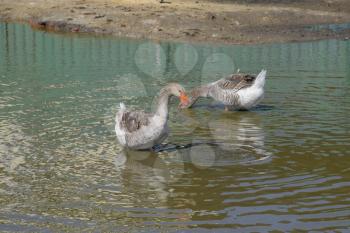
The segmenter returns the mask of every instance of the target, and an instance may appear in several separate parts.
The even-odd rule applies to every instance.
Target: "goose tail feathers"
[[[120,103],[119,106],[120,106],[118,112],[117,110],[115,121],[118,122],[119,122],[120,118],[120,116],[122,116],[124,111],[126,110],[126,107],[124,103]]]
[[[261,88],[264,87],[265,83],[265,80],[267,71],[263,69],[258,75],[254,83],[254,85]]]
[[[120,105],[120,110],[123,111],[126,109],[125,104],[121,102]]]

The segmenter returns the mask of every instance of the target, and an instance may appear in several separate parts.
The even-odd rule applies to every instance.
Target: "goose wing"
[[[127,111],[125,112],[124,112],[121,118],[120,124],[121,128],[123,128],[129,132],[133,132],[138,130],[143,127],[149,125],[151,115],[142,111]]]
[[[238,91],[241,89],[249,87],[253,85],[256,78],[257,77],[247,74],[234,74],[230,76],[222,79],[221,79],[214,83],[218,88],[226,90]]]

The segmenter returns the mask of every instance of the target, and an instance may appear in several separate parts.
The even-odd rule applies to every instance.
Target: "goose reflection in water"
[[[191,143],[186,145],[184,149],[178,151],[186,156],[188,161],[200,161],[201,165],[208,166],[212,166],[216,165],[220,166],[268,161],[271,157],[271,153],[265,148],[265,135],[261,125],[261,115],[257,112],[221,112],[217,111],[213,112],[186,110],[182,115],[184,124],[186,128],[185,136],[186,140],[191,140]],[[174,134],[181,134],[181,132],[174,132]],[[205,117],[200,117],[197,115],[205,115]]]
[[[139,209],[137,211],[155,215],[149,212],[158,212],[162,210],[161,215],[170,216],[178,221],[189,221],[192,216],[192,212],[187,210],[170,211],[174,206],[168,201],[178,195],[171,186],[175,183],[186,173],[185,166],[182,159],[178,157],[180,154],[176,152],[161,152],[157,153],[146,151],[136,151],[125,149],[115,157],[114,162],[117,171],[120,175],[118,181],[119,185],[123,188],[123,193],[131,193],[127,195],[132,197],[132,193],[137,193],[137,199],[129,198],[128,201],[128,205]],[[157,210],[153,209],[155,200],[157,203]],[[171,161],[164,158],[167,157],[172,157],[173,161]],[[141,203],[143,207],[139,207]]]
[[[140,187],[140,189],[144,189],[145,184],[150,189],[156,191],[154,195],[157,195],[157,200],[162,200],[166,201],[167,198],[170,193],[167,189],[167,184],[172,182],[179,177],[184,173],[184,165],[180,158],[176,164],[172,164],[165,160],[161,154],[147,151],[136,151],[124,149],[115,157],[114,162],[117,171],[121,172],[122,182],[131,183],[135,182],[135,187]],[[168,154],[176,154],[176,152],[169,152]],[[125,185],[126,188],[130,185]]]

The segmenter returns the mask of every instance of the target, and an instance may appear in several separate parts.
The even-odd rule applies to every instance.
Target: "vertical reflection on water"
[[[336,40],[307,43],[246,46],[206,46],[192,45],[183,50],[184,44],[140,42],[89,37],[70,37],[32,31],[25,25],[0,24],[0,73],[0,206],[0,229],[75,231],[101,229],[105,231],[120,230],[185,230],[192,227],[211,228],[233,228],[237,231],[279,231],[343,230],[348,228],[350,199],[348,194],[349,184],[349,134],[348,113],[350,109],[350,69],[349,65],[350,43]],[[143,155],[137,152],[123,154],[116,141],[113,129],[116,104],[124,101],[128,106],[145,109],[149,108],[157,92],[166,82],[177,81],[189,88],[202,84],[204,72],[209,83],[234,68],[256,73],[266,67],[269,72],[266,89],[266,97],[261,105],[250,112],[236,112],[224,113],[221,108],[207,100],[200,102],[198,108],[179,113],[172,101],[169,143],[182,144],[205,141],[226,142],[217,146],[196,147],[186,150]],[[273,154],[272,159],[262,163],[247,163],[260,154]],[[190,66],[175,62],[189,57],[195,60]]]
[[[9,40],[8,29],[8,25],[6,22],[5,24],[4,30],[5,34],[5,52],[6,50],[5,60],[8,61],[9,57]]]
[[[128,46],[123,46],[119,43],[113,43],[110,39],[86,38],[57,37],[47,36],[42,32],[34,32],[24,25],[2,24],[1,31],[6,38],[4,47],[8,58],[12,59],[16,57],[17,50],[21,50],[22,54],[18,56],[20,60],[19,66],[34,65],[36,60],[35,55],[41,54],[41,63],[55,66],[57,72],[63,71],[57,67],[63,67],[67,68],[77,62],[93,64],[97,67],[113,65],[119,67],[127,67],[127,70],[139,71],[144,72],[136,67],[133,60],[133,56],[138,48],[139,44],[135,42],[128,42]],[[198,52],[199,60],[195,69],[188,77],[191,77],[191,82],[199,82],[202,68],[207,57],[215,53],[223,53],[233,58],[235,67],[240,69],[249,71],[253,70],[257,71],[262,68],[267,67],[277,75],[288,72],[303,71],[303,69],[313,70],[325,75],[344,69],[344,66],[349,58],[346,55],[349,49],[348,43],[330,40],[322,42],[308,43],[280,44],[263,46],[205,47],[201,47],[193,45]],[[156,65],[165,62],[166,72],[174,72],[174,57],[172,56],[175,52],[178,44],[173,44],[163,43],[157,50],[153,51],[151,56],[155,55]],[[162,48],[168,58],[160,60],[160,52],[159,48]],[[153,60],[144,60],[145,66],[152,67]],[[41,49],[36,52],[36,45],[41,45]],[[9,36],[14,43],[8,44]],[[80,45],[71,46],[78,40]],[[144,45],[152,46],[152,42]],[[16,64],[14,60],[10,64]],[[327,59],[330,57],[334,59]]]

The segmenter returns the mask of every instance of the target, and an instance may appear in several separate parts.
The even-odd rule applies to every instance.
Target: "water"
[[[34,31],[23,25],[0,23],[0,231],[87,231],[150,232],[179,231],[266,232],[274,230],[285,231],[329,231],[348,232],[350,228],[350,163],[349,152],[350,120],[350,41],[329,40],[318,42],[246,46],[194,45],[175,43],[158,43],[107,38],[67,36]],[[224,112],[222,106],[209,100],[201,100],[195,109],[178,112],[176,99],[171,101],[170,122],[171,134],[167,141],[171,144],[183,145],[200,142],[199,146],[156,154],[145,152],[124,152],[118,145],[113,131],[115,114],[118,103],[122,101],[132,108],[151,110],[154,97],[162,86],[169,82],[179,82],[188,89],[218,78],[237,69],[256,73],[265,67],[268,71],[265,100],[250,112]],[[202,142],[217,142],[215,145]]]

